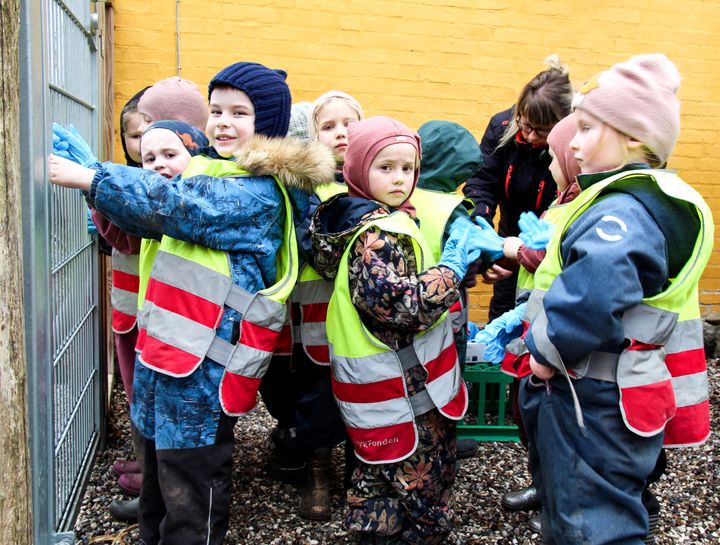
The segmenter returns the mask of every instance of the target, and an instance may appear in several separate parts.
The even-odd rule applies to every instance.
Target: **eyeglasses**
[[[543,128],[539,127],[535,127],[524,121],[519,117],[516,120],[518,125],[522,131],[528,134],[535,132],[536,136],[540,138],[546,138],[551,131],[553,127],[545,127]]]

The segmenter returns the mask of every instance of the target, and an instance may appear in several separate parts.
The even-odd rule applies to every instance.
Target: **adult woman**
[[[548,153],[546,138],[555,124],[570,113],[573,92],[567,69],[560,61],[556,54],[545,59],[548,68],[538,74],[524,86],[514,106],[493,116],[488,124],[480,145],[485,164],[467,181],[463,193],[475,202],[475,214],[492,222],[498,205],[500,209],[498,231],[501,236],[517,236],[519,232],[518,223],[520,214],[525,211],[532,211],[538,216],[545,211],[556,195],[557,187],[548,169],[551,159]],[[486,281],[491,282],[500,279],[494,286],[489,313],[489,321],[515,307],[515,293],[517,274],[495,267],[486,277]]]
[[[518,220],[522,212],[531,211],[540,217],[557,195],[557,186],[549,170],[552,159],[548,151],[547,137],[554,126],[571,112],[573,91],[566,67],[560,63],[556,54],[544,60],[549,67],[531,79],[522,90],[515,105],[491,118],[480,145],[485,163],[464,187],[464,194],[475,202],[475,214],[491,222],[499,205],[500,210],[498,233],[506,237],[516,237],[519,233]],[[517,261],[501,261],[501,266],[495,265],[483,274],[485,283],[493,283],[493,295],[490,303],[489,322],[514,308],[516,303]],[[538,508],[540,504],[537,489],[533,485],[503,494],[502,505],[511,510],[526,510]],[[515,418],[518,423],[523,443],[527,445],[517,403],[517,379],[511,391]],[[530,520],[534,530],[539,531],[539,517]]]

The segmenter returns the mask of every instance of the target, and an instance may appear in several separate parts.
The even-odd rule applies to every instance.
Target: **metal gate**
[[[75,543],[72,527],[86,477],[99,442],[103,410],[100,358],[99,298],[97,245],[87,233],[85,202],[79,191],[50,187],[45,178],[46,158],[51,148],[50,128],[52,120],[62,124],[72,123],[96,150],[99,128],[98,104],[99,95],[97,50],[93,15],[88,0],[30,0],[22,3],[20,58],[21,64],[23,213],[26,336],[33,487],[33,525],[36,544]]]

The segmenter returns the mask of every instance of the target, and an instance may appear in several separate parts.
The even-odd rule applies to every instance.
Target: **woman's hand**
[[[96,171],[78,164],[65,158],[50,154],[48,162],[48,178],[51,183],[59,186],[89,191]]]
[[[553,368],[546,366],[537,362],[531,354],[529,361],[529,365],[532,372],[534,376],[541,380],[549,380],[554,376],[555,372]]]

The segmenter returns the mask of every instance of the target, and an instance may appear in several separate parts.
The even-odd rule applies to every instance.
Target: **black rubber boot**
[[[130,500],[113,500],[109,507],[109,512],[113,518],[120,521],[135,522],[138,520],[139,498],[135,498]]]
[[[538,492],[534,486],[530,486],[525,488],[504,493],[501,499],[501,504],[507,509],[513,511],[527,511],[537,509],[541,506]]]
[[[300,517],[311,520],[325,521],[331,518],[330,488],[331,472],[331,449],[319,449],[311,452],[308,460],[307,473],[307,481],[303,489],[298,513]]]
[[[273,478],[281,482],[298,486],[302,486],[306,480],[306,455],[299,446],[297,440],[296,431],[293,426],[292,428],[274,428],[271,433],[273,448],[266,467],[269,475]]]

